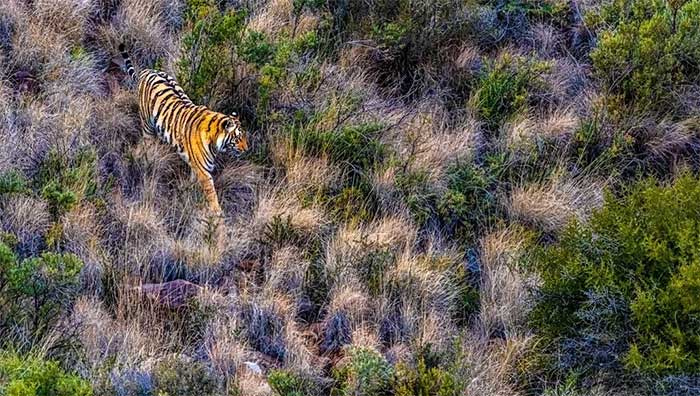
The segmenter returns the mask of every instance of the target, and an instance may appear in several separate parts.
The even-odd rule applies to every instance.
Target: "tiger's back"
[[[200,183],[212,210],[217,213],[221,212],[213,182],[212,173],[215,167],[214,155],[219,151],[225,151],[232,144],[237,151],[247,151],[247,140],[237,117],[215,112],[204,106],[194,104],[184,91],[170,75],[161,71],[144,69],[137,76],[128,56],[120,45],[120,50],[125,61],[129,75],[138,80],[139,112],[144,136],[158,139],[175,148],[182,159],[190,166]]]

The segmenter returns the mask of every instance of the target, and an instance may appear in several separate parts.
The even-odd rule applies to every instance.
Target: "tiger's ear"
[[[231,120],[227,118],[228,119],[224,119],[222,123],[222,127],[226,130],[227,130],[232,126],[232,122]]]
[[[238,117],[238,113],[236,112],[232,112],[231,115],[232,117],[236,117],[236,118]]]

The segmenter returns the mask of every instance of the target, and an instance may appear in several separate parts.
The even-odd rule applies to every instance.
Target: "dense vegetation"
[[[364,0],[5,0],[0,3],[0,389],[0,395],[334,395],[692,395],[700,393],[700,91],[700,0]],[[211,222],[201,190],[190,181],[187,166],[167,146],[142,143],[134,85],[120,68],[117,46],[124,41],[137,68],[158,68],[173,74],[195,101],[225,113],[239,112],[253,149],[242,157],[221,156],[215,182],[225,214],[222,223]],[[179,280],[181,299],[148,290]]]

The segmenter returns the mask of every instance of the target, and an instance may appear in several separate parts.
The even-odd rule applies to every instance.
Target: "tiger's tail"
[[[128,53],[126,51],[125,46],[122,42],[119,46],[119,51],[121,52],[121,56],[123,57],[126,69],[127,72],[132,79],[136,80],[137,76],[136,72],[134,68]]]

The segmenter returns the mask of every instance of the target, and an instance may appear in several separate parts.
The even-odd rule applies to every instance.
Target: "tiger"
[[[234,113],[228,115],[210,110],[206,106],[194,104],[174,78],[165,72],[149,69],[142,70],[137,74],[123,43],[119,47],[128,76],[138,83],[139,115],[144,139],[154,140],[155,138],[175,148],[180,157],[188,164],[199,183],[206,197],[209,207],[213,213],[220,216],[222,212],[214,185],[212,173],[215,169],[215,155],[220,152],[226,152],[233,148],[239,154],[248,151],[247,133],[242,127],[238,115]]]

